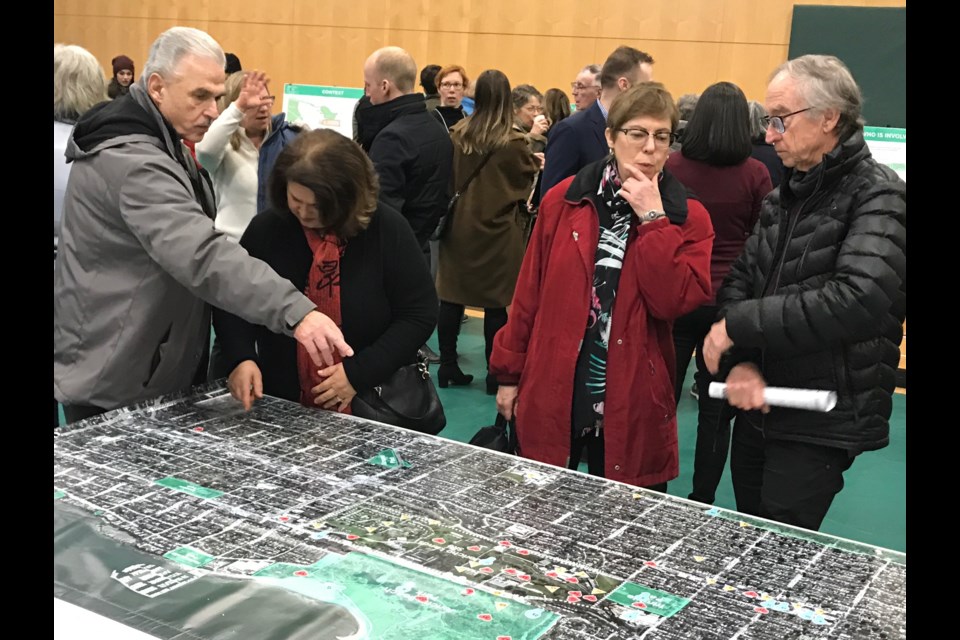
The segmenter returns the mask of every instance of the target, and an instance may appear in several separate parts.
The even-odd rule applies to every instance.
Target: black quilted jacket
[[[781,186],[764,199],[759,222],[720,290],[717,300],[735,346],[724,362],[725,368],[746,359],[759,365],[769,386],[837,390],[838,406],[829,413],[774,408],[762,420],[766,437],[802,441],[860,451],[883,448],[889,441],[889,420],[905,311],[906,245],[906,185],[892,170],[875,162],[859,131],[840,144],[805,176],[788,168]]]

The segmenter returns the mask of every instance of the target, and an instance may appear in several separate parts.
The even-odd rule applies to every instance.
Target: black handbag
[[[498,413],[495,424],[481,428],[470,440],[469,444],[505,453],[516,454],[517,444],[515,425],[513,421],[508,421]]]
[[[386,381],[378,386],[358,392],[351,402],[351,412],[354,416],[381,422],[427,434],[436,435],[446,426],[446,419],[444,411],[426,363],[420,362],[401,367]]]
[[[461,187],[456,192],[448,203],[446,211],[441,217],[434,232],[431,237],[431,240],[438,240],[444,236],[449,230],[457,203],[468,186],[493,154],[495,151],[489,151],[481,160]]]

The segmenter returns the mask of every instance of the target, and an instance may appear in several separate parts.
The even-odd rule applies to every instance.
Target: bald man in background
[[[364,64],[364,88],[370,104],[357,110],[358,125],[369,145],[365,147],[380,177],[380,200],[392,206],[407,219],[423,249],[429,265],[429,239],[449,201],[449,187],[453,150],[449,135],[445,127],[427,111],[424,96],[416,91],[417,67],[412,55],[398,47],[386,47],[373,52]]]

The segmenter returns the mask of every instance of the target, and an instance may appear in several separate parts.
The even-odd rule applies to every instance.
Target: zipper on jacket
[[[841,369],[840,375],[838,378],[838,384],[842,378],[846,388],[845,393],[850,399],[855,421],[859,421],[859,413],[853,389],[852,381],[850,375],[845,353],[845,345],[841,343],[839,350]]]

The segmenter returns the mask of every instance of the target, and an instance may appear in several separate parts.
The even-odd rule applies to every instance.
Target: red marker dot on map
[[[521,549],[517,552],[521,555],[523,555],[525,556],[529,554],[530,553],[529,550],[525,549]]]
[[[527,575],[528,574],[524,574],[520,576],[520,579],[524,581],[529,581],[531,580],[531,576]]]
[[[304,570],[299,570],[294,572],[294,575],[298,577],[306,577],[308,574],[308,572]]]
[[[569,595],[577,597],[582,597],[582,592],[580,591],[569,591]]]
[[[488,574],[493,573],[493,569],[489,567],[481,567],[480,572]]]
[[[580,598],[571,595],[565,600],[569,603],[576,603],[580,601]]]
[[[555,571],[550,571],[545,574],[548,577],[554,578],[558,578],[559,577],[557,572]]]
[[[475,552],[479,552],[481,549],[482,548],[476,545],[474,545],[467,548],[470,551]]]
[[[512,546],[512,543],[509,541],[503,540],[505,541],[500,541],[499,544],[501,546],[508,547]]]
[[[497,640],[512,640],[511,636],[503,635],[499,636],[497,636]]]
[[[473,588],[466,588],[462,593],[467,596],[472,595],[476,592]]]
[[[346,537],[347,540],[356,540],[360,537],[354,534],[348,534]]]
[[[204,430],[204,428],[200,426],[198,426],[193,429],[196,432],[203,432]]]
[[[576,584],[580,583],[579,582],[578,578],[574,577],[568,577],[570,578],[566,578],[566,581],[570,583]]]
[[[754,611],[758,613],[763,614],[769,613],[768,609],[764,607],[756,607],[755,606]]]
[[[435,538],[431,540],[437,544],[445,544],[445,539],[443,538]]]
[[[596,602],[598,598],[594,595],[589,594],[584,596],[583,595],[583,599],[588,601],[591,602]]]
[[[289,517],[287,516],[281,516],[277,519],[282,522],[286,522],[289,521]]]
[[[488,622],[492,620],[492,618],[491,614],[487,613],[482,613],[484,614],[478,614],[477,618],[483,621]]]
[[[518,573],[516,569],[512,568],[508,568],[504,570],[507,574],[511,575],[515,575]]]
[[[647,561],[644,563],[646,566],[655,567],[657,566],[656,562],[652,561]]]
[[[742,594],[748,597],[753,598],[754,598],[758,597],[758,593],[754,591],[747,591]]]
[[[429,599],[428,596],[422,595],[418,595],[414,598],[418,601],[422,603],[427,603]]]
[[[636,608],[643,609],[647,608],[646,604],[642,602],[634,602],[633,601],[632,606]]]

